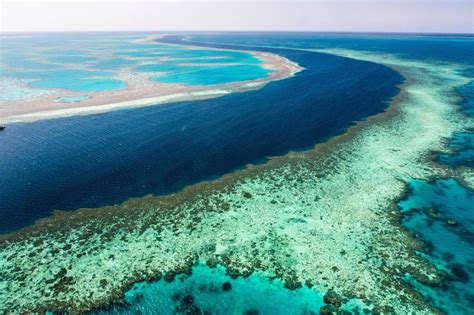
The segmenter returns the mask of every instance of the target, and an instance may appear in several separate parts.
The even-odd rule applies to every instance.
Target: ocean
[[[50,215],[54,209],[73,210],[83,207],[99,207],[150,194],[160,195],[175,192],[191,184],[212,179],[252,164],[265,163],[269,157],[286,154],[291,151],[308,149],[346,131],[357,122],[384,111],[397,92],[404,78],[394,69],[379,64],[336,56],[311,50],[344,49],[375,54],[389,54],[403,60],[422,62],[429,65],[462,65],[467,84],[452,93],[460,98],[458,109],[468,118],[474,114],[474,87],[472,83],[474,60],[474,38],[468,35],[283,33],[243,33],[207,34],[191,33],[191,40],[196,46],[226,49],[244,49],[271,52],[296,62],[306,69],[287,79],[273,82],[258,90],[236,93],[213,99],[173,103],[130,110],[123,110],[94,115],[12,124],[0,135],[0,187],[0,230],[6,232],[30,225],[37,219]],[[467,183],[457,178],[448,176],[427,180],[413,178],[406,184],[406,194],[397,201],[401,225],[425,244],[425,251],[417,253],[446,274],[441,285],[421,283],[406,273],[403,278],[431,304],[447,314],[470,314],[474,308],[474,238],[474,192]],[[231,278],[222,267],[214,268],[198,265],[193,267],[192,276],[182,275],[175,281],[161,280],[137,283],[128,290],[125,296],[126,306],[114,306],[108,312],[130,314],[137,311],[150,312],[160,309],[169,313],[207,310],[218,313],[266,314],[277,301],[291,301],[271,313],[316,312],[324,303],[322,295],[305,285],[295,290],[288,290],[278,280],[270,281],[257,273],[247,277]],[[455,174],[472,168],[474,162],[472,130],[466,130],[446,139],[450,152],[432,152],[432,159]],[[143,71],[181,67],[182,72],[168,77],[169,82],[186,82],[190,84],[215,84],[214,71],[223,72],[219,68],[201,69],[202,78],[186,71],[186,65],[177,65],[173,62],[145,67]],[[243,59],[241,71],[232,71],[238,79],[258,64],[249,56],[229,54],[226,58],[234,62]],[[169,36],[161,39],[157,45],[183,44],[183,36]],[[348,303],[348,311],[355,309],[370,311],[369,307],[355,300]],[[200,63],[199,52],[191,58]],[[265,75],[257,70],[254,75]]]

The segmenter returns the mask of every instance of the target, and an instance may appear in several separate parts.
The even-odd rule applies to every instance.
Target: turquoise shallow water
[[[0,66],[2,66],[2,76],[25,80],[31,87],[43,90],[60,89],[86,93],[117,90],[126,88],[127,83],[118,77],[122,74],[132,75],[139,72],[158,82],[197,85],[221,84],[265,77],[271,72],[261,67],[261,60],[249,53],[237,51],[196,48],[179,45],[170,45],[155,43],[145,43],[138,41],[149,34],[112,35],[96,34],[50,34],[24,37],[6,36],[0,38]],[[152,68],[157,65],[167,69],[158,77]],[[27,93],[19,90],[27,99],[38,94],[31,92]]]
[[[125,301],[130,305],[122,308],[118,307],[103,313],[122,314],[148,314],[152,313],[161,314],[277,314],[302,314],[319,313],[319,307],[324,305],[322,295],[306,287],[296,290],[285,289],[282,282],[277,280],[271,281],[262,276],[254,274],[247,278],[240,277],[233,279],[227,275],[224,267],[211,268],[201,265],[193,267],[191,276],[185,275],[178,275],[174,281],[170,282],[163,280],[152,282],[144,282],[135,284],[125,295]]]
[[[248,53],[232,51],[193,49],[192,50],[178,49],[171,48],[162,54],[171,59],[167,59],[159,63],[152,63],[139,66],[135,69],[140,72],[164,72],[159,75],[150,76],[153,80],[164,83],[183,83],[189,85],[206,85],[221,84],[240,81],[252,80],[268,76],[272,71],[259,66],[262,61]],[[128,55],[154,56],[156,53],[144,51],[139,51],[135,52],[127,52]]]
[[[45,89],[63,89],[80,92],[92,92],[121,89],[126,87],[125,82],[117,80],[111,78],[112,74],[110,72],[94,71],[95,72],[79,69],[55,69],[54,68],[42,71],[36,70],[37,71],[23,70],[5,71],[4,75],[9,77],[32,80],[29,86]]]
[[[93,67],[97,69],[106,69],[104,70],[113,69],[117,69],[115,68],[120,67],[131,66],[137,64],[138,61],[128,59],[116,58],[110,58],[112,59],[102,60],[98,60],[94,62]]]
[[[54,63],[64,63],[81,64],[84,62],[95,61],[96,59],[95,58],[91,56],[77,55],[58,55],[60,56],[48,57],[47,60]]]
[[[149,64],[137,67],[137,70],[141,72],[164,72],[163,74],[150,76],[152,79],[164,83],[183,83],[189,85],[207,85],[227,83],[238,81],[252,80],[265,77],[273,71],[252,65],[216,65],[217,62],[206,65],[189,65],[192,60],[185,60],[182,65],[176,62],[167,62],[156,64]],[[197,63],[206,63],[208,60],[193,60]],[[215,61],[221,59],[208,59]]]
[[[284,315],[319,314],[320,310],[325,304],[323,294],[306,286],[294,290],[285,288],[283,282],[277,279],[272,280],[260,273],[255,273],[247,277],[241,277],[234,278],[228,275],[225,268],[221,266],[211,268],[205,265],[194,265],[190,275],[186,274],[177,275],[174,279],[166,281],[162,279],[158,281],[135,283],[125,294],[125,306],[112,306],[109,310],[96,312],[96,314],[119,314],[123,315],[140,314],[203,314]],[[361,314],[369,312],[370,307],[355,298],[344,302],[342,308],[350,314]]]
[[[188,85],[210,85],[228,83],[238,81],[252,80],[267,76],[272,71],[259,67],[248,65],[207,66],[178,66],[172,65],[176,70],[165,75],[152,76],[152,79],[164,83],[184,83]]]
[[[192,47],[173,46],[169,46],[157,43],[154,49],[141,49],[141,47],[134,46],[140,50],[134,50],[117,52],[116,54],[134,57],[152,57],[165,55],[171,59],[181,61],[198,60],[201,62],[204,60],[219,60],[228,63],[232,62],[236,63],[255,64],[260,64],[261,60],[246,52],[222,50],[213,50],[198,48],[193,49]]]
[[[474,192],[465,188],[456,180],[447,178],[429,182],[414,179],[410,184],[411,191],[405,199],[398,203],[404,214],[403,224],[418,237],[424,240],[429,246],[429,259],[449,274],[443,286],[434,287],[415,282],[410,279],[414,286],[434,304],[449,314],[468,314],[474,307]]]
[[[78,77],[57,77],[57,78],[46,80],[41,80],[33,82],[30,85],[33,87],[49,89],[63,89],[80,92],[91,92],[108,91],[122,89],[126,87],[125,82],[117,80],[97,77],[82,78]]]
[[[441,154],[437,156],[437,161],[443,164],[449,165],[449,166],[454,168],[459,166],[474,167],[474,133],[463,132],[454,134],[450,142],[450,146],[453,150],[453,152],[446,154]]]

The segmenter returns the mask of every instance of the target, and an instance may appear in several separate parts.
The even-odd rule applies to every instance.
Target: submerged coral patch
[[[468,132],[455,133],[449,143],[449,146],[452,150],[452,152],[441,154],[438,155],[436,159],[439,163],[448,165],[453,168],[456,168],[462,166],[467,167],[474,168],[474,134],[472,130]]]
[[[290,290],[284,287],[283,283],[277,279],[273,280],[269,279],[262,274],[254,274],[246,278],[240,277],[232,278],[222,266],[211,268],[205,265],[195,265],[188,274],[179,274],[172,280],[168,281],[164,279],[157,281],[136,283],[125,293],[124,304],[120,306],[115,306],[112,310],[102,311],[96,314],[132,314],[136,312],[147,313],[173,314],[180,313],[187,314],[191,313],[202,314],[244,314],[252,312],[256,314],[300,314],[319,313],[319,309],[324,305],[322,294],[305,287],[295,290]]]
[[[435,305],[449,314],[466,314],[474,308],[474,280],[471,276],[474,272],[474,192],[462,186],[455,179],[440,179],[432,182],[416,180],[410,182],[410,192],[406,198],[400,201],[399,205],[404,213],[403,224],[412,232],[429,244],[427,252],[429,258],[441,269],[446,271],[448,275],[442,287],[434,287],[421,283],[410,277],[406,279]]]

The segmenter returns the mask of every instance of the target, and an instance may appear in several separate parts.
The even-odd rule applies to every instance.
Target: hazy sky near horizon
[[[474,33],[474,0],[305,0],[266,0],[242,1],[222,0],[218,1],[182,0],[169,1],[160,0],[118,1],[108,0],[96,1],[84,0],[80,1],[58,0],[49,1],[41,0],[1,0],[0,5],[0,32],[67,31],[172,30],[237,30],[250,31],[255,30],[278,31],[336,31],[411,32]]]

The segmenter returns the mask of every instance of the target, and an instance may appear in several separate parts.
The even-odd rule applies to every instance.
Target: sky
[[[227,0],[213,1],[191,0],[140,0],[136,1],[126,0],[79,1],[61,0],[46,1],[42,0],[0,0],[0,31],[5,32],[85,31],[212,31],[228,31],[232,30],[249,31],[337,31],[360,32],[417,32],[440,33],[474,33],[474,0],[305,0],[263,0],[243,1]]]

